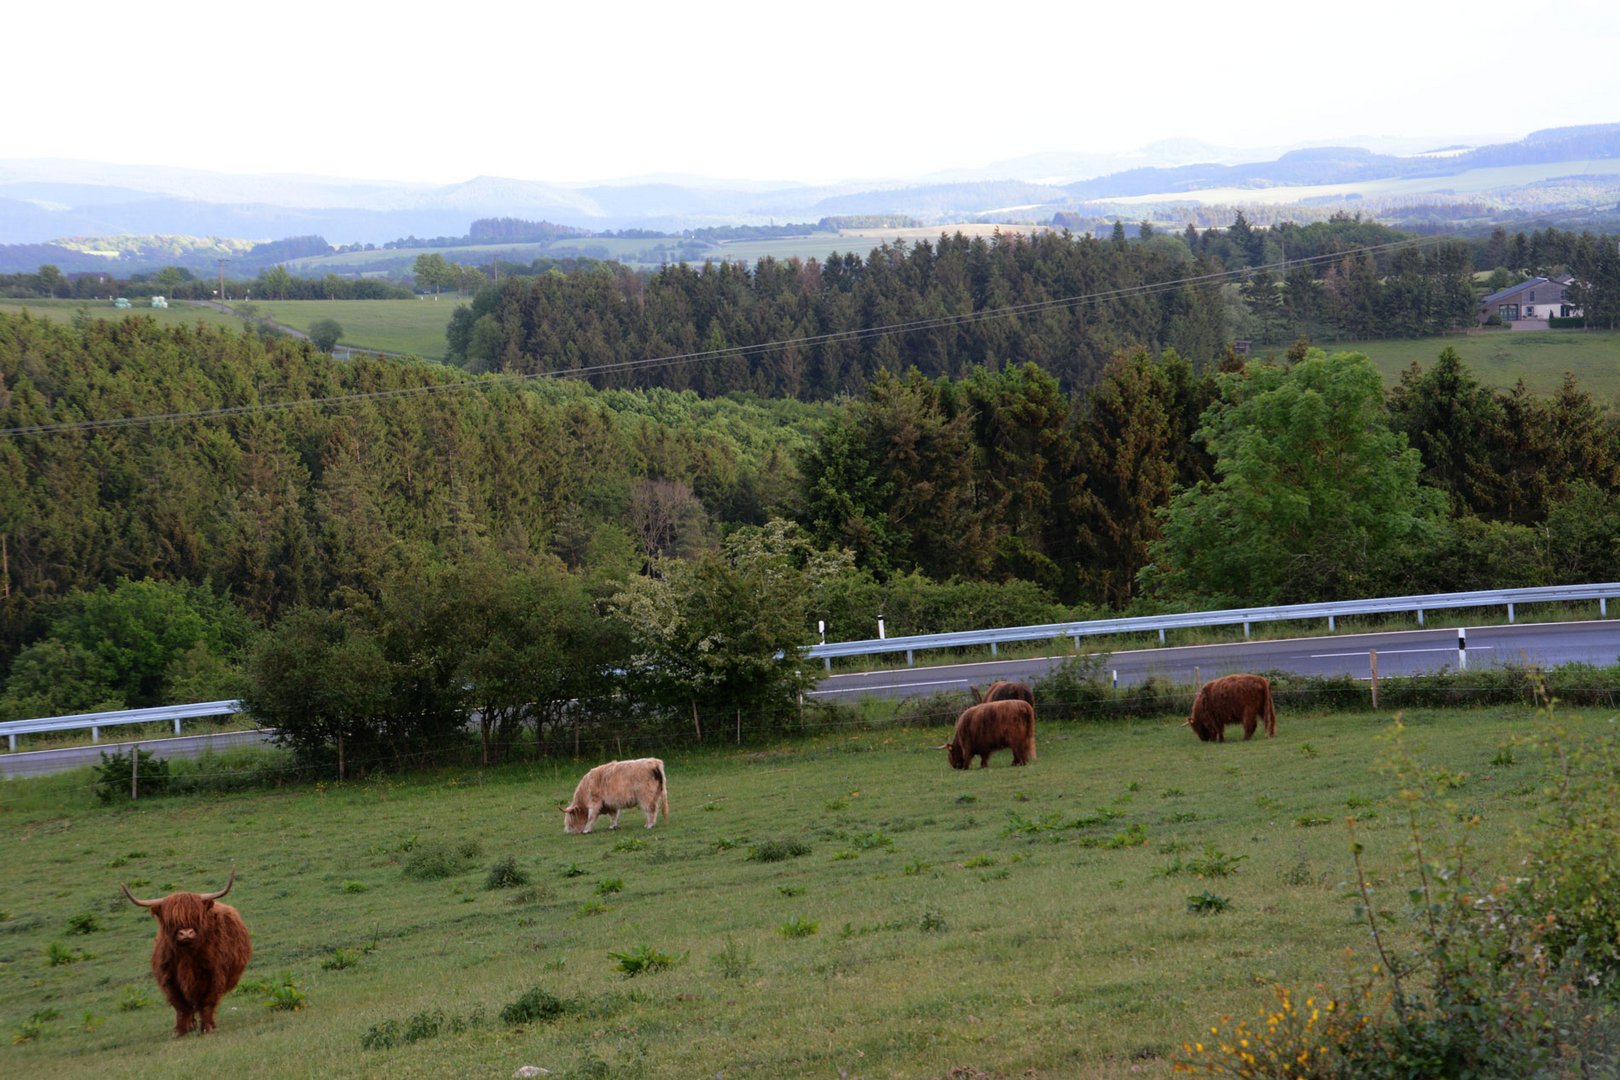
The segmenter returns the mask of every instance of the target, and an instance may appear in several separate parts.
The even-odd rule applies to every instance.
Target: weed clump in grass
[[[362,955],[361,951],[336,948],[331,953],[321,964],[322,970],[345,970],[357,965]]]
[[[581,903],[576,910],[576,916],[589,916],[604,913],[609,910],[609,906],[602,900],[593,898]]]
[[[765,863],[778,862],[808,854],[811,849],[807,844],[797,839],[768,840],[751,847],[747,856],[747,860]]]
[[[665,954],[648,945],[644,944],[625,952],[609,952],[609,957],[617,961],[619,970],[628,978],[668,970],[683,961],[687,954]]]
[[[724,947],[710,957],[710,963],[723,978],[732,979],[741,979],[753,970],[753,958],[751,949],[737,945],[731,937],[727,935]]]
[[[784,923],[779,928],[779,932],[784,938],[793,939],[811,936],[817,933],[819,928],[819,923],[814,920],[809,920],[802,917],[797,917]]]
[[[148,1007],[151,1003],[151,998],[143,991],[135,987],[126,987],[118,1003],[119,1010],[126,1012],[136,1011]]]
[[[566,1002],[540,987],[532,987],[502,1009],[500,1016],[503,1023],[513,1026],[553,1020],[563,1015],[570,1008]]]
[[[104,929],[98,917],[93,913],[86,912],[75,915],[69,918],[66,929],[69,934],[88,935]]]
[[[453,845],[445,843],[427,843],[414,846],[403,868],[404,876],[423,881],[442,880],[462,874],[471,869],[481,853],[481,846],[477,840],[467,840]]]
[[[624,884],[621,878],[608,878],[598,883],[595,888],[595,893],[600,896],[609,896],[623,891]]]
[[[1187,896],[1187,909],[1189,913],[1202,915],[1223,913],[1231,907],[1230,898],[1218,896],[1206,889],[1199,894]]]
[[[78,947],[70,947],[59,941],[52,941],[47,945],[46,952],[47,965],[51,967],[63,966],[84,960],[92,959],[94,955]]]
[[[53,1008],[34,1011],[19,1027],[13,1034],[11,1042],[15,1045],[20,1045],[37,1040],[44,1031],[44,1025],[59,1018],[60,1012]]]
[[[345,880],[341,886],[342,891],[347,894],[360,894],[369,891],[369,887],[366,883],[356,880]]]
[[[531,879],[527,872],[518,867],[515,856],[508,855],[491,866],[485,880],[484,889],[489,890],[512,888],[529,884]]]

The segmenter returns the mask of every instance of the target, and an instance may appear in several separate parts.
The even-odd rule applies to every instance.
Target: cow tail
[[[667,780],[662,768],[656,764],[653,768],[653,774],[659,788],[659,794],[656,806],[661,806],[665,824],[667,825],[669,818],[669,813],[667,797]]]
[[[1265,692],[1265,718],[1268,737],[1275,737],[1276,717],[1271,686],[1268,681]]]

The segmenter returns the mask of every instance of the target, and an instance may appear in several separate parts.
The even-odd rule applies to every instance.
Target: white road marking
[[[1379,656],[1385,656],[1418,653],[1454,652],[1460,651],[1453,647],[1444,647],[1440,648],[1407,649],[1399,650],[1379,650]],[[1319,654],[1308,654],[1309,658],[1338,658],[1368,655],[1368,649],[1363,651]],[[1487,645],[1469,647],[1466,651],[1471,652],[1490,651],[1495,647]]]

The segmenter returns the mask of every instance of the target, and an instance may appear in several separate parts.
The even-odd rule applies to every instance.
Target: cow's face
[[[574,803],[563,809],[565,834],[577,834],[584,833],[588,815],[587,809]]]
[[[198,942],[207,917],[214,905],[214,901],[193,893],[172,894],[159,904],[150,909],[160,924],[160,933],[179,947],[189,947]]]
[[[969,759],[959,744],[954,740],[945,744],[948,760],[952,768],[959,769],[966,769],[969,764]]]

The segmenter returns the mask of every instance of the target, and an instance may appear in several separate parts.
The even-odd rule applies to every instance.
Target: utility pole
[[[224,284],[223,267],[225,261],[222,257],[217,260],[218,268],[218,293],[219,301],[222,305],[226,300]]]

